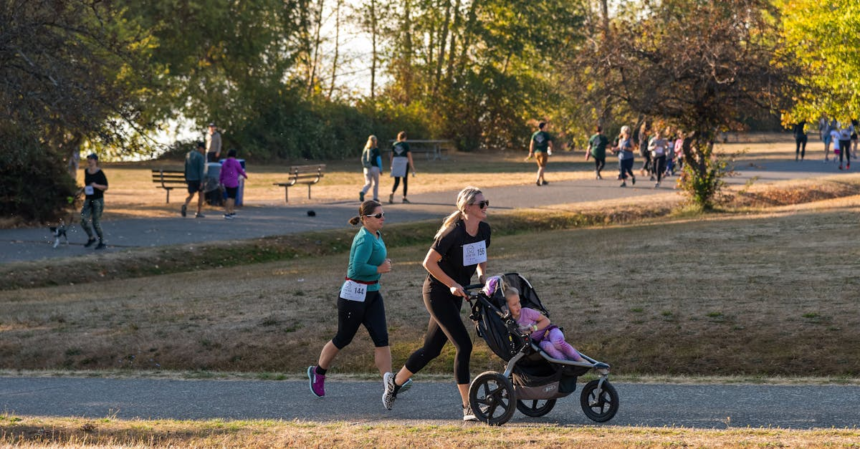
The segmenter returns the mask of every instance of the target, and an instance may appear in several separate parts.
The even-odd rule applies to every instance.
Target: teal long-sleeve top
[[[363,226],[358,232],[354,238],[350,253],[349,265],[347,275],[351,279],[358,281],[369,282],[378,281],[382,275],[377,272],[377,267],[383,263],[387,256],[387,250],[380,234],[378,238]],[[367,291],[379,291],[379,284],[377,283],[372,285],[368,285]]]

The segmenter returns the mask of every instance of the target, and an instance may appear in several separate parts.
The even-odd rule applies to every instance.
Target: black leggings
[[[598,177],[605,166],[605,156],[604,158],[600,158],[594,157],[595,164],[596,170]]]
[[[455,376],[457,384],[470,384],[469,366],[472,349],[471,339],[460,315],[463,298],[452,295],[447,287],[427,278],[423,287],[423,298],[425,306],[431,315],[424,341],[424,346],[411,354],[404,366],[412,373],[416,373],[422,369],[431,361],[439,356],[446,342],[450,340],[454,345],[456,352],[454,363]]]
[[[408,172],[407,175],[401,178],[401,177],[395,177],[394,179],[394,183],[392,191],[392,194],[395,193],[399,185],[401,179],[403,180],[403,196],[405,197],[407,196],[408,184]]]
[[[805,137],[796,138],[796,159],[799,155],[802,160],[805,156],[805,149],[808,139],[804,136]]]
[[[632,179],[636,177],[633,174],[632,169],[634,162],[634,158],[619,160],[619,178],[626,181],[627,177],[628,173]]]
[[[338,298],[338,330],[331,342],[340,350],[350,344],[360,326],[364,325],[376,347],[384,347],[389,346],[388,335],[383,299],[379,291],[367,292],[364,302],[354,301]]]
[[[653,174],[653,164],[651,155],[650,151],[646,150],[642,155],[644,158],[643,167],[642,165],[642,170],[644,170],[650,174]]]
[[[652,167],[654,171],[656,171],[657,178],[657,182],[661,182],[664,173],[666,168],[666,155],[657,156],[652,159]]]
[[[840,150],[840,165],[842,162],[844,156],[850,166],[850,156],[851,140],[839,140]]]

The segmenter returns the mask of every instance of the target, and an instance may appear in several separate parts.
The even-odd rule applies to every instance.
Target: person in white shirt
[[[829,140],[832,142],[834,155],[833,162],[837,162],[837,155],[841,154],[839,142],[839,133],[838,128],[835,127],[830,129],[829,136]],[[827,161],[827,154],[825,159]]]
[[[843,157],[847,162],[846,169],[850,169],[851,136],[854,131],[853,127],[847,120],[842,127],[840,126],[838,137],[838,143],[840,150],[839,164],[839,169],[843,170]]]
[[[666,152],[668,144],[666,140],[663,137],[663,132],[659,128],[649,143],[648,148],[651,154],[653,171],[657,176],[655,188],[659,187],[666,168]]]

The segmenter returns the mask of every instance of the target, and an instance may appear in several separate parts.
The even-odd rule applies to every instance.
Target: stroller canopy
[[[473,306],[472,318],[475,323],[478,335],[482,337],[495,354],[507,362],[518,352],[523,343],[519,337],[511,334],[505,322],[507,320],[514,320],[509,315],[505,296],[505,292],[508,288],[513,287],[519,290],[521,305],[541,312],[548,316],[548,312],[543,306],[536,293],[529,282],[516,272],[490,277],[482,290],[482,300],[477,300]]]

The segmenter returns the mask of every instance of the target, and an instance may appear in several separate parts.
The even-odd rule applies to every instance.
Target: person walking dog
[[[88,240],[84,246],[86,248],[90,247],[97,242],[93,234],[93,228],[98,238],[98,243],[94,249],[101,250],[106,248],[104,241],[103,231],[100,224],[100,220],[104,209],[104,192],[108,190],[108,180],[103,170],[99,167],[98,163],[99,159],[97,154],[93,153],[87,156],[87,167],[85,170],[85,177],[83,191],[85,194],[85,199],[81,214],[81,226],[88,236]],[[92,224],[92,229],[90,226],[90,220]]]

